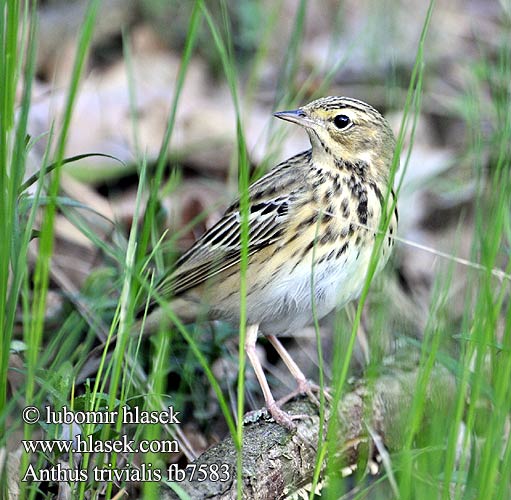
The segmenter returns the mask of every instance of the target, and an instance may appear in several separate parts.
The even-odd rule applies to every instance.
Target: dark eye
[[[343,114],[335,116],[334,120],[334,125],[339,129],[344,129],[346,128],[352,123],[349,117]]]

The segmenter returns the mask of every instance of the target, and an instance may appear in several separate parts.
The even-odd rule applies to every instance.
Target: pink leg
[[[319,405],[319,401],[313,392],[320,392],[320,387],[309,382],[301,370],[277,337],[273,335],[269,335],[267,338],[273,346],[290,372],[296,380],[298,386],[296,391],[285,397],[281,400],[279,400],[278,404],[282,404],[292,398],[299,394],[306,394],[313,403]],[[328,399],[330,397],[327,391],[324,392]]]
[[[258,325],[249,325],[246,330],[245,349],[246,354],[252,366],[263,393],[267,409],[276,422],[289,429],[294,429],[295,427],[292,416],[279,408],[272,394],[261,364],[257,356],[255,347],[256,345],[258,329]]]

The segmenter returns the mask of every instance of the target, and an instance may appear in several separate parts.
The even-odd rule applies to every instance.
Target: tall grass
[[[0,375],[0,447],[22,426],[15,414],[17,402],[39,406],[47,404],[92,410],[134,405],[153,411],[175,403],[166,386],[169,361],[185,344],[190,354],[185,361],[202,370],[216,395],[237,452],[237,497],[243,496],[243,416],[245,409],[246,270],[248,261],[248,185],[272,163],[282,135],[273,131],[267,156],[251,177],[244,128],[243,90],[252,97],[261,78],[260,67],[279,23],[279,2],[272,8],[244,88],[236,60],[233,30],[226,1],[220,0],[217,10],[202,0],[194,0],[164,137],[154,169],[150,173],[141,148],[137,148],[139,183],[134,222],[127,240],[116,243],[102,242],[74,205],[58,197],[61,166],[65,163],[65,144],[100,1],[90,0],[80,35],[63,120],[51,130],[35,192],[29,194],[23,181],[27,162],[27,125],[35,63],[36,16],[34,6],[8,0],[0,14],[0,274],[0,325],[2,329]],[[473,82],[459,105],[470,133],[470,160],[478,186],[474,209],[475,228],[471,259],[485,269],[469,271],[463,319],[454,325],[450,311],[454,266],[446,263],[436,275],[422,343],[407,342],[417,355],[416,378],[409,405],[404,411],[399,445],[388,447],[379,481],[367,481],[367,467],[372,451],[369,445],[360,454],[356,498],[398,496],[402,498],[505,498],[511,496],[511,446],[509,438],[511,355],[511,312],[509,308],[509,280],[497,281],[491,270],[504,266],[509,275],[511,181],[510,177],[511,105],[508,84],[511,79],[510,43],[503,38],[497,61],[482,54],[473,72]],[[241,290],[238,373],[234,416],[212,368],[211,357],[192,330],[182,324],[164,297],[158,296],[148,265],[156,260],[158,271],[167,263],[158,216],[160,189],[168,177],[168,189],[178,189],[178,177],[168,172],[168,153],[187,73],[202,29],[208,31],[231,95],[235,116],[236,146],[232,161],[232,176],[237,179],[241,211]],[[44,337],[44,322],[53,252],[55,213],[60,210],[114,263],[92,275],[80,297],[72,299],[76,307],[49,338]],[[314,68],[302,85],[297,83],[309,3],[301,0],[297,6],[275,93],[275,107],[297,104],[326,93],[344,60],[336,60],[327,68]],[[353,323],[347,327],[344,315],[337,322],[333,356],[333,407],[337,406],[347,392],[353,351],[378,254],[377,247]],[[405,137],[414,137],[428,65],[427,35],[433,13],[431,1],[420,39],[406,99],[392,176],[403,174],[410,157],[401,159],[401,174],[395,174]],[[320,439],[313,483],[317,484],[325,471],[329,474],[326,498],[337,498],[353,484],[342,478],[336,456],[340,423],[334,415]],[[169,318],[170,331],[160,330],[147,349],[141,337],[134,336],[136,306],[151,295]],[[8,370],[16,312],[22,303],[24,382],[20,392],[8,400]],[[387,335],[388,323],[383,307],[369,313],[375,331],[370,332],[372,358],[364,373],[370,388],[385,369],[378,334]],[[431,411],[431,392],[445,373],[456,381],[456,399]],[[102,340],[100,362],[93,378],[77,387],[75,374],[85,362],[97,336]],[[193,450],[180,430],[148,426],[136,431],[136,438],[159,439],[174,432],[188,457],[193,457]],[[85,426],[81,431],[107,440],[124,432],[119,422],[111,426]],[[123,456],[84,455],[81,467],[111,463],[114,468]],[[79,500],[98,493],[99,485],[90,480],[74,485],[73,493]],[[27,275],[29,244],[34,235],[39,242],[32,283]],[[115,312],[106,313],[102,298],[111,289],[121,290],[120,298],[107,306]],[[160,498],[160,484],[145,483],[142,498]],[[21,483],[23,497],[34,498],[38,495],[38,484]],[[483,135],[480,123],[488,114],[494,125],[490,138]],[[131,86],[133,134],[137,139],[136,96]],[[491,90],[490,108],[479,105],[482,88]],[[162,458],[149,453],[143,461],[165,468]],[[1,497],[7,497],[6,470],[0,471]],[[46,438],[59,438],[62,428],[44,428]],[[321,344],[317,337],[322,386],[324,377]],[[322,74],[322,84],[311,93],[311,82]],[[335,19],[332,40],[337,41],[341,24]],[[43,213],[38,233],[34,233],[36,212]],[[33,436],[33,426],[23,425],[24,439]],[[130,68],[129,36],[125,37],[125,56]],[[38,456],[37,467],[58,458]],[[20,467],[22,472],[33,457],[24,454]],[[113,498],[117,493],[110,483],[104,498]],[[381,244],[388,221],[383,221],[377,246]],[[21,84],[24,92],[18,105],[15,94]],[[149,193],[147,207],[141,204],[143,190]],[[374,438],[368,410],[367,435]],[[186,499],[178,485],[168,485]],[[325,416],[325,400],[322,394],[322,421]],[[171,234],[169,246],[176,240]]]
[[[25,263],[31,228],[22,226],[18,204],[19,191],[25,170],[26,148],[25,149],[27,119],[34,71],[34,16],[32,16],[32,28],[26,39],[28,43],[25,60],[22,108],[17,124],[15,120],[15,94],[20,81],[22,68],[18,58],[19,44],[19,27],[23,18],[19,2],[13,1],[4,6],[0,19],[0,39],[4,48],[0,56],[0,221],[0,328],[2,332],[0,364],[0,435],[4,446],[8,428],[7,417],[11,405],[7,398],[9,361],[15,314],[26,272]],[[32,381],[27,386],[27,392],[33,394],[34,356],[39,344],[27,352],[28,369],[32,374]],[[7,496],[7,481],[0,481],[2,498]],[[4,476],[4,470],[0,470],[0,476]],[[21,217],[29,217],[25,212]]]

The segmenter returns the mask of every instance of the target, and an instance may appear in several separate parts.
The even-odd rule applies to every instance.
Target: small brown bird
[[[262,389],[268,411],[278,423],[292,428],[292,417],[278,406],[271,392],[255,349],[258,333],[265,335],[275,348],[297,381],[299,392],[311,394],[311,385],[277,338],[279,334],[290,334],[313,322],[313,300],[318,320],[337,307],[342,307],[361,293],[382,213],[385,195],[389,189],[389,176],[395,144],[393,133],[388,123],[376,109],[361,101],[345,97],[324,97],[296,110],[275,113],[276,117],[302,126],[309,135],[312,148],[279,164],[249,188],[247,293],[246,298],[247,327],[245,349]],[[242,244],[240,202],[236,200],[226,211],[221,219],[198,240],[178,261],[176,269],[163,280],[158,290],[164,297],[178,298],[183,304],[207,304],[212,318],[240,324],[240,265]],[[381,270],[389,258],[393,240],[386,236],[379,260],[377,271]],[[394,209],[389,226],[389,236],[396,231],[398,216]]]

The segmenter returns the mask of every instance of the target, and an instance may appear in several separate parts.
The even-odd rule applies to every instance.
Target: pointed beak
[[[302,109],[296,109],[298,110],[282,111],[274,113],[275,117],[303,126],[307,127],[311,127],[314,123],[307,115]]]

